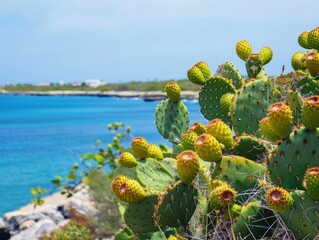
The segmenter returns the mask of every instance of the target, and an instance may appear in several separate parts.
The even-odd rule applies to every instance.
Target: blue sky
[[[209,64],[213,73],[222,62],[231,61],[243,73],[245,73],[244,63],[235,55],[235,43],[244,38],[252,43],[254,52],[258,52],[262,46],[270,46],[274,53],[274,58],[265,68],[270,75],[280,74],[282,65],[286,65],[286,71],[291,70],[290,59],[294,52],[304,50],[296,43],[299,34],[319,26],[318,16],[319,0],[269,0],[265,1],[247,0],[234,1],[216,0],[0,0],[0,84],[17,83],[58,82],[62,80],[66,82],[76,82],[94,78],[99,78],[109,82],[124,82],[134,80],[174,79],[185,78],[187,70],[197,62],[203,60]]]

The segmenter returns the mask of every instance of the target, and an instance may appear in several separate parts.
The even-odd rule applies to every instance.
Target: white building
[[[85,84],[86,86],[95,88],[104,84],[105,84],[103,80],[99,79],[87,79],[89,80],[85,80]]]

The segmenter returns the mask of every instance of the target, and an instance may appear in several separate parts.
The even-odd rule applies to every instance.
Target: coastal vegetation
[[[138,81],[134,81],[123,83],[110,83],[99,86],[95,88],[90,87],[83,85],[85,84],[79,86],[75,86],[71,84],[66,84],[62,85],[54,84],[47,86],[39,86],[30,84],[26,84],[8,85],[0,87],[0,91],[2,89],[8,92],[22,92],[41,91],[45,92],[50,91],[98,91],[102,92],[107,91],[144,91],[142,92],[149,91],[164,91],[165,85],[172,80],[164,80],[160,81],[144,81],[146,82]],[[185,79],[177,80],[176,81],[181,87],[183,91],[189,90],[194,91],[198,91],[200,88],[196,85],[192,83]]]
[[[272,60],[273,52],[267,45],[254,54],[251,44],[245,40],[236,43],[236,53],[245,63],[248,78],[244,78],[231,62],[222,63],[217,70],[215,76],[211,76],[210,67],[204,62],[197,62],[187,73],[188,79],[199,88],[199,99],[200,111],[210,123],[190,122],[188,111],[180,96],[181,88],[178,83],[172,81],[164,86],[168,98],[160,102],[156,109],[155,124],[159,133],[173,148],[153,144],[141,136],[132,138],[129,128],[120,123],[110,125],[108,129],[117,134],[105,150],[97,143],[98,153],[88,153],[83,156],[82,164],[90,170],[76,174],[80,169],[77,164],[63,183],[61,177],[52,182],[66,194],[72,194],[74,180],[79,178],[92,189],[111,201],[97,203],[100,212],[104,212],[103,207],[113,205],[119,215],[111,215],[117,217],[121,216],[124,220],[122,229],[116,233],[115,239],[148,239],[152,240],[212,239],[315,239],[319,233],[318,225],[319,175],[318,153],[319,137],[319,53],[319,27],[299,36],[298,43],[308,51],[304,53],[293,54],[291,62],[295,72],[270,78],[263,67]],[[121,145],[121,141],[131,137],[131,147],[126,149]],[[111,221],[105,214],[101,221]],[[87,161],[92,161],[93,165],[88,165]]]

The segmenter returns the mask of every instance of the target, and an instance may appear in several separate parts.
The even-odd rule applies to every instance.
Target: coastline
[[[83,96],[112,97],[127,98],[131,98],[135,97],[140,98],[146,101],[151,101],[164,100],[167,96],[165,92],[159,91],[150,91],[146,92],[138,91],[106,91],[102,92],[98,91],[64,91],[59,90],[55,91],[49,91],[45,92],[41,91],[14,92],[0,91],[0,95],[15,95],[38,96]],[[181,98],[184,99],[191,100],[198,99],[199,94],[198,91],[181,91]]]

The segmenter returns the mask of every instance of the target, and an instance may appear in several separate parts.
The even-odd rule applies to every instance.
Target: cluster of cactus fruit
[[[190,125],[188,110],[181,100],[179,86],[174,82],[169,83],[165,88],[168,98],[157,106],[155,120],[158,131],[163,137],[174,145],[173,152],[163,154],[158,145],[150,144],[142,137],[133,138],[131,148],[121,154],[118,161],[125,169],[125,175],[117,175],[112,183],[112,189],[115,195],[126,204],[123,219],[138,239],[305,239],[315,239],[319,234],[319,82],[315,79],[319,77],[319,27],[309,32],[302,33],[298,39],[299,45],[310,50],[306,53],[298,52],[293,55],[291,63],[295,71],[285,75],[271,78],[267,76],[264,66],[271,61],[273,54],[269,47],[263,47],[258,54],[253,54],[252,47],[247,40],[236,43],[236,53],[245,62],[248,76],[245,80],[232,63],[227,62],[219,66],[213,77],[207,63],[199,62],[187,71],[187,75],[191,82],[202,86],[199,95],[200,110],[208,123],[196,122]]]

